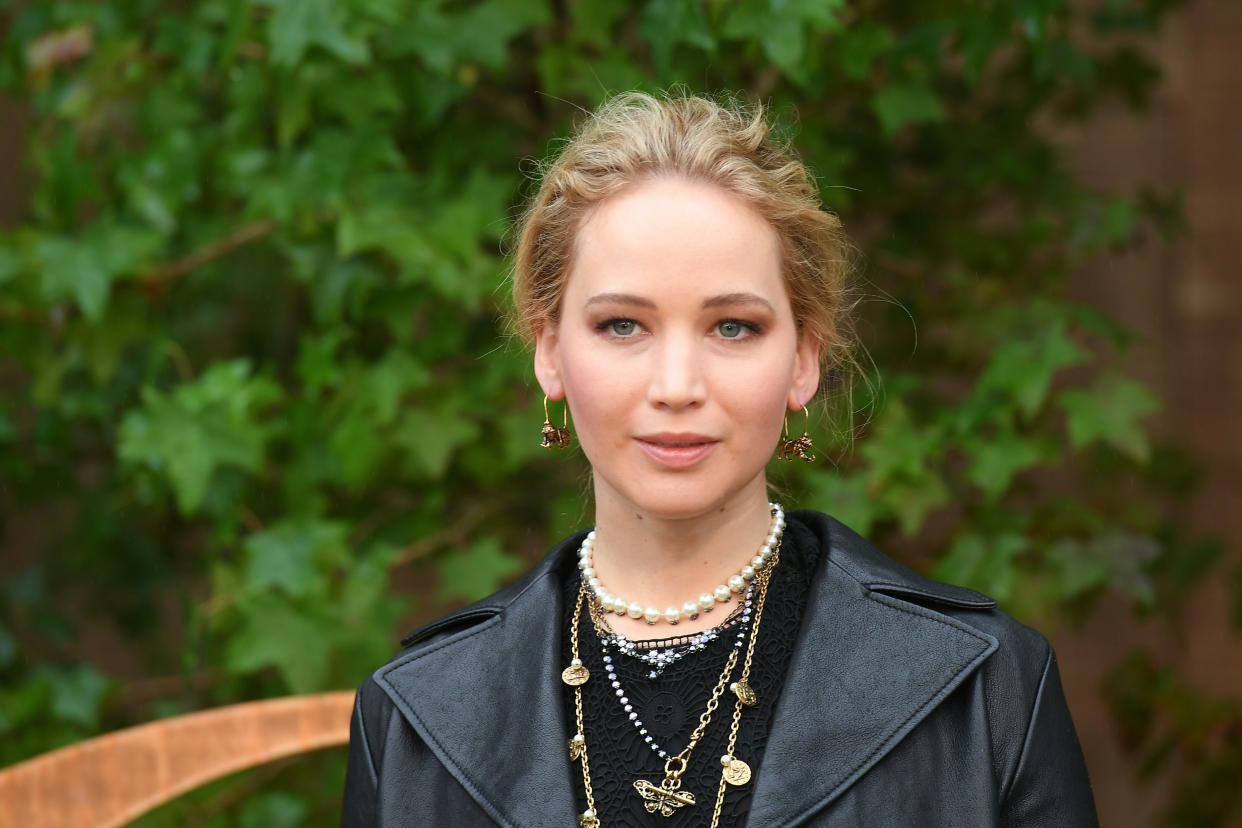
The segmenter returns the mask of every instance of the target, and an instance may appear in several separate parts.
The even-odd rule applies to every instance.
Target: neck
[[[771,524],[765,481],[761,475],[752,486],[707,512],[685,518],[669,518],[636,509],[633,504],[610,496],[596,480],[597,503],[594,563],[596,574],[609,592],[660,610],[682,604],[714,589],[747,564],[763,544]],[[614,627],[625,627],[639,638],[670,634],[671,627],[662,624],[657,628],[640,621],[612,616]],[[684,619],[676,628],[678,632],[691,632],[712,626],[722,618],[715,612],[701,614],[697,620]]]

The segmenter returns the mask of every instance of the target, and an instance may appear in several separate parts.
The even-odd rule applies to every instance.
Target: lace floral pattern
[[[617,702],[606,676],[599,638],[585,618],[579,637],[580,656],[593,677],[583,687],[583,711],[596,807],[604,828],[617,825],[700,826],[709,824],[721,775],[720,756],[725,753],[735,698],[727,691],[685,773],[682,788],[695,794],[696,805],[679,809],[670,818],[648,813],[632,784],[642,778],[657,784],[663,779],[663,761],[650,749]],[[774,710],[793,651],[819,549],[804,529],[791,522],[770,584],[749,682],[758,696],[758,705],[743,711],[735,754],[749,764],[755,775],[747,785],[726,788],[721,825],[741,824],[748,812]],[[630,701],[654,740],[674,754],[685,747],[733,646],[734,634],[721,634],[696,653],[665,667],[659,678],[651,680],[649,667],[635,658],[612,656],[612,663]],[[579,587],[578,571],[570,565],[562,573],[562,662],[570,660],[570,625]],[[577,812],[587,808],[580,768],[572,767]],[[574,693],[568,686],[562,696],[566,722],[574,721]]]

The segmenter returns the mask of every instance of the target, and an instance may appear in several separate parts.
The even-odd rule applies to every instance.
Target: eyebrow
[[[646,308],[655,309],[657,305],[651,300],[634,294],[618,293],[602,293],[592,297],[584,304],[588,307],[598,304],[617,304],[638,306]]]
[[[760,306],[774,313],[771,303],[756,294],[743,292],[736,292],[709,297],[703,301],[702,306],[705,309],[727,306],[750,305]],[[653,309],[657,307],[655,302],[645,297],[632,294],[620,293],[602,293],[592,297],[585,303],[588,307],[599,304],[621,304]]]
[[[710,297],[703,302],[703,309],[725,306],[752,305],[760,306],[771,312],[775,312],[773,306],[765,299],[753,293],[737,292]]]

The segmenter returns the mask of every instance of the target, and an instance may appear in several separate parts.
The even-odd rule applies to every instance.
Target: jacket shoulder
[[[994,599],[975,590],[930,579],[897,562],[844,524],[828,515],[811,511],[796,511],[791,514],[800,524],[811,532],[827,555],[828,563],[846,574],[868,592],[878,593],[919,605],[951,617],[995,639],[998,647],[985,664],[985,673],[991,673],[998,685],[1010,688],[1009,695],[1017,688],[1034,689],[1038,684],[1052,653],[1051,645],[1040,632],[1023,624],[1000,609]]]

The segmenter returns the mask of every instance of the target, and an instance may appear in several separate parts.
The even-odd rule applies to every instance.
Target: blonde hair
[[[715,185],[740,198],[769,222],[781,240],[783,273],[801,334],[818,340],[825,376],[850,362],[848,278],[851,249],[837,217],[823,210],[813,179],[792,148],[774,138],[762,106],[724,105],[703,97],[675,93],[661,98],[636,91],[613,96],[583,123],[554,160],[544,168],[537,190],[517,225],[513,283],[517,327],[528,340],[544,325],[558,322],[561,298],[573,263],[578,229],[595,206],[623,189],[656,177],[675,177]]]

